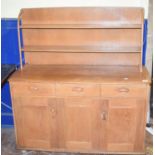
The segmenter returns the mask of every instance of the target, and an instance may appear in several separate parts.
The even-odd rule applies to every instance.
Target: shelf
[[[50,52],[89,52],[87,53],[96,52],[130,52],[134,53],[137,52],[141,52],[141,48],[139,47],[113,47],[109,48],[111,47],[95,46],[25,46],[22,50],[22,51],[31,52],[43,52],[41,51]]]
[[[133,28],[137,29],[142,28],[142,25],[140,24],[133,24],[129,23],[131,24],[123,23],[105,23],[101,24],[24,24],[20,26],[20,28],[25,29],[51,29],[49,28],[58,29],[91,29],[93,28],[98,29],[96,28],[103,29],[101,28],[110,29],[115,29],[116,27],[116,29],[119,28],[117,29],[122,28],[120,29],[125,28],[130,28],[134,29]]]

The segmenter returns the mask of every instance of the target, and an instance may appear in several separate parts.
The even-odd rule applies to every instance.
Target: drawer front
[[[11,88],[13,92],[13,95],[18,95],[16,96],[22,95],[37,96],[54,96],[55,94],[55,86],[53,84],[41,83],[27,83],[21,82],[18,82],[11,84]]]
[[[59,96],[99,96],[100,94],[100,89],[99,85],[87,84],[57,84],[56,87],[56,95]]]
[[[146,87],[144,86],[137,86],[121,85],[102,85],[101,88],[101,95],[104,97],[140,97],[145,98],[146,96]]]

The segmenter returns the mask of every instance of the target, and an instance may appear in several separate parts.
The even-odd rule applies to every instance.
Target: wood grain
[[[141,85],[137,86],[139,85],[134,86],[118,85],[109,85],[107,86],[103,85],[101,89],[102,93],[101,91],[102,96],[107,97],[111,97],[111,94],[113,94],[113,97],[123,97],[121,98],[128,97],[133,97],[140,98],[138,97],[142,98],[142,97],[146,98],[146,86]]]
[[[25,45],[23,49],[22,47],[22,51],[29,52],[57,52],[64,53],[62,52],[73,53],[75,52],[80,53],[84,52],[87,53],[91,53],[95,52],[93,53],[103,52],[124,53],[124,52],[131,53],[137,53],[141,51],[141,48],[139,47],[121,47],[117,46],[113,47],[99,46],[42,46],[38,45],[34,46],[27,46]]]
[[[139,68],[134,66],[107,66],[97,65],[99,66],[91,65],[84,65],[86,66],[80,65],[25,65],[23,69],[24,70],[19,70],[13,74],[9,81],[15,82],[16,81],[38,82],[42,82],[47,83],[51,82],[78,83],[104,83],[108,84],[112,83],[119,84],[123,83],[127,84],[129,83],[146,84],[151,82],[151,80],[145,67],[144,66],[142,72],[139,72]]]
[[[141,8],[123,8],[117,7],[119,8],[105,7],[89,7],[91,8],[86,7],[80,8],[82,7],[64,7],[66,8],[60,7],[61,8],[56,7],[58,8],[35,8],[23,9],[22,20],[23,18],[23,24],[89,24],[108,25],[108,26],[128,24],[141,24],[141,23],[143,19],[143,9]]]
[[[133,53],[135,52],[129,53],[116,53],[118,52],[111,53],[113,52],[107,53],[99,53],[101,52],[95,53],[69,53],[51,52],[53,53],[47,52],[42,51],[40,52],[25,52],[25,59],[26,59],[28,64],[37,65],[50,65],[48,64],[55,65],[97,65],[103,65],[108,66],[106,65],[119,66],[140,66],[140,62],[139,61],[140,57],[140,53]]]
[[[21,32],[23,32],[23,38],[24,46],[61,46],[76,46],[82,47],[84,46],[89,47],[89,46],[93,47],[100,46],[109,48],[116,47],[132,47],[141,47],[141,29],[40,29],[25,29]]]
[[[55,85],[53,84],[47,84],[35,82],[18,82],[14,84],[12,84],[12,89],[15,95],[16,95],[16,94],[20,96],[20,95],[37,96],[35,97],[40,96],[44,96],[46,97],[51,96],[55,96]]]
[[[136,99],[132,99],[126,98],[125,99],[121,98],[116,98],[118,99],[109,99],[109,105],[107,125],[107,150],[114,151],[134,151],[135,140],[136,136],[136,128],[140,128],[136,126],[138,122],[137,117],[136,111],[138,110],[137,101]]]
[[[148,93],[149,85],[151,81],[147,69],[142,64],[143,31],[144,11],[142,8],[115,8],[109,7],[105,8],[99,7],[73,7],[67,8],[36,8],[22,9],[18,19],[18,31],[20,58],[20,69],[14,73],[9,80],[10,84],[14,115],[16,138],[17,147],[25,149],[67,152],[94,153],[119,154],[140,154],[144,153],[144,143]],[[26,65],[22,65],[22,52],[24,52]],[[21,38],[20,31],[23,37]]]

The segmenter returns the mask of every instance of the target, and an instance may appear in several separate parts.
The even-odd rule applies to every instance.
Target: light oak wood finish
[[[26,83],[20,82],[16,82],[15,85],[14,83],[12,88],[16,96],[17,93],[18,96],[22,95],[26,95],[37,96],[35,97],[40,96],[55,96],[55,85],[53,84],[47,84],[35,82],[24,82]]]
[[[29,9],[22,9],[22,13],[19,17],[22,21],[19,27],[22,28],[23,40],[24,46],[22,50],[26,52],[34,51],[67,52],[106,52],[140,52],[135,56],[138,60],[138,65],[142,71],[142,54],[143,18],[143,9],[141,8],[138,9],[134,8],[97,8],[92,8],[45,8]],[[26,58],[25,56],[26,62],[34,64],[34,61],[30,62],[29,59],[33,60],[36,59],[36,54],[32,53],[28,53]],[[48,59],[53,59],[53,55],[54,54],[44,54],[43,56],[45,60]],[[124,60],[122,56],[118,56],[120,62]],[[54,59],[62,59],[61,55]],[[68,63],[73,63],[68,60],[64,60]],[[41,60],[36,62],[42,64]],[[104,58],[109,62],[108,57]],[[76,57],[76,54],[73,54],[73,57]],[[115,63],[114,65],[119,65],[119,63]],[[96,57],[97,62],[99,57]],[[51,63],[48,60],[47,64]],[[54,63],[59,64],[59,61]],[[134,58],[130,58],[131,61]],[[103,65],[109,65],[108,63]],[[62,56],[65,58],[66,55]],[[111,57],[109,55],[109,60]],[[91,10],[91,13],[88,12]],[[104,57],[104,55],[101,56]]]
[[[127,54],[119,53],[96,53],[89,53],[89,55],[86,51],[86,53],[65,53],[55,52],[51,53],[47,52],[42,51],[44,52],[25,52],[25,59],[26,59],[28,64],[37,65],[49,65],[47,64],[56,65],[106,65],[121,66],[135,66],[139,67],[140,63],[139,61],[140,57],[140,53],[125,53]],[[110,60],[112,59],[113,61]],[[52,62],[51,60],[52,58]]]
[[[41,150],[59,152],[103,153],[108,154],[143,154],[145,151],[144,147],[146,118],[148,94],[149,85],[151,81],[147,69],[142,65],[143,27],[144,14],[142,8],[100,8],[102,7],[76,8],[42,8],[22,9],[18,19],[18,32],[21,68],[13,74],[10,80],[10,84],[13,107],[17,148],[22,149]],[[23,67],[21,53],[24,52],[25,60],[26,64]],[[20,33],[22,33],[23,46],[21,46],[21,42]]]
[[[82,46],[86,46],[86,48],[90,46],[95,49],[95,47],[101,46],[103,50],[107,48],[124,48],[141,47],[141,29],[28,29],[21,31],[23,32],[24,42],[24,46],[52,46],[67,46],[75,48],[78,46],[82,48],[84,47]]]
[[[101,52],[111,52],[115,53],[115,52],[119,53],[123,53],[125,52],[130,53],[134,52],[132,53],[138,53],[142,50],[141,49],[140,47],[117,47],[119,46],[111,47],[97,46],[93,47],[95,46],[24,46],[24,49],[23,47],[22,51],[29,52],[58,52],[62,53],[64,52],[73,53],[75,52],[80,53],[84,52],[91,53],[98,52],[96,53]]]
[[[24,45],[23,51],[25,51],[25,56],[26,62],[33,64],[45,64],[43,63],[49,64],[51,63],[60,64],[60,62],[63,64],[73,64],[77,62],[80,64],[93,64],[93,60],[95,64],[109,65],[110,60],[113,59],[113,65],[128,65],[136,65],[141,66],[141,29],[82,29],[41,29],[43,30],[37,29],[28,29],[24,30],[23,29]],[[39,58],[41,58],[44,57],[45,63],[43,60],[39,61]],[[80,52],[80,54],[77,53],[73,54],[69,52]],[[31,53],[37,51],[42,53]],[[94,53],[88,55],[87,52]],[[94,54],[98,52],[104,54]],[[62,52],[66,52],[63,55]],[[122,52],[119,55],[118,52]],[[52,59],[56,62],[50,60]],[[61,62],[63,58],[63,63]],[[30,53],[26,53],[28,51]],[[111,53],[109,56],[109,52]],[[127,54],[123,53],[127,52]]]
[[[140,141],[136,139],[139,136],[137,132],[139,130],[141,133],[142,135],[141,128],[141,122],[143,126],[144,125],[144,123],[137,119],[141,117],[143,118],[144,113],[143,112],[144,108],[144,104],[145,100],[139,100],[135,98],[117,98],[113,99],[109,99],[109,106],[107,122],[107,150],[114,151],[124,151],[137,150],[138,152],[138,149],[142,151],[143,150],[144,152],[144,143],[142,144],[138,147],[136,146],[137,144],[136,143],[140,144]],[[142,114],[139,110],[139,107],[142,111]],[[142,140],[143,142],[144,140],[144,136]]]
[[[145,87],[146,86],[140,85],[133,86],[127,85],[129,86],[125,85],[109,85],[107,86],[103,85],[101,89],[102,96],[107,97],[111,97],[111,94],[113,94],[112,98],[113,97],[136,97],[136,98],[144,96],[145,99],[146,96],[146,91],[144,91]]]
[[[48,82],[67,83],[97,83],[102,84],[100,83],[111,84],[143,84],[141,85],[149,84],[151,81],[147,70],[144,66],[142,72],[140,72],[138,67],[134,66],[112,66],[92,65],[30,65],[26,64],[22,70],[19,70],[14,73],[11,78],[10,81],[14,82],[16,81],[39,82],[50,83]]]
[[[126,28],[132,29],[136,28],[135,29],[141,28],[142,25],[140,24],[132,23],[134,24],[130,23],[118,23],[111,25],[111,23],[102,23],[100,24],[23,24],[18,28],[25,29],[37,29],[35,28],[40,29],[59,29],[57,28],[62,29],[70,29],[68,28],[73,29],[90,29],[94,28],[101,29],[103,28],[108,29],[117,28],[115,29],[123,28],[127,29]]]
[[[56,87],[57,96],[63,97],[64,95],[64,97],[69,96],[67,97],[80,96],[100,96],[100,89],[99,85],[91,84],[81,84],[77,83],[79,84],[57,84]]]
[[[113,25],[134,24],[141,24],[143,20],[143,9],[141,8],[110,8],[104,7],[106,8],[100,7],[91,7],[93,8],[79,7],[66,8],[60,7],[62,8],[39,8],[33,9],[35,8],[29,9],[22,9],[23,11],[22,18],[23,24],[52,24],[50,25],[57,24],[61,25],[68,24],[73,24],[78,25],[85,24],[89,25],[93,24],[97,24],[99,25],[103,23],[103,25],[105,24],[109,26],[107,27],[112,27]]]
[[[21,33],[20,29],[21,19],[22,10],[21,10],[18,16],[18,21],[17,25],[18,31],[17,29],[18,33],[18,42],[19,54],[20,66],[21,70],[23,66],[22,59],[22,53],[21,40]]]

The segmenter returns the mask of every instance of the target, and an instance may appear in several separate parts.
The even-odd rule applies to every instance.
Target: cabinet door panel
[[[142,114],[138,113],[138,108],[141,106],[136,99],[110,99],[109,102],[108,118],[107,123],[107,150],[110,151],[134,151],[135,144],[136,138],[136,134],[138,126],[137,125],[139,120],[138,119],[139,115],[143,116],[144,114],[140,115]]]
[[[66,131],[66,147],[70,149],[74,149],[79,148],[83,149],[87,149],[91,148],[91,131],[92,127],[91,120],[91,103],[86,99],[87,100],[75,99],[66,99],[65,102],[65,113]]]
[[[99,110],[99,100],[82,98],[67,98],[69,99],[64,99],[65,111],[65,122],[66,130],[65,128],[66,142],[66,148],[70,150],[80,150],[78,149],[85,150],[89,151],[87,150],[97,149],[98,147],[99,139],[99,135],[97,132],[98,126],[99,128],[99,123],[95,120],[100,117]]]
[[[40,97],[42,98],[36,97],[17,97],[13,99],[14,103],[15,119],[17,131],[17,136],[18,144],[22,147],[34,148],[47,149],[58,147],[59,147],[59,139],[57,139],[58,135],[57,129],[60,127],[57,122],[59,111],[56,102],[56,100],[51,98],[46,98]]]

